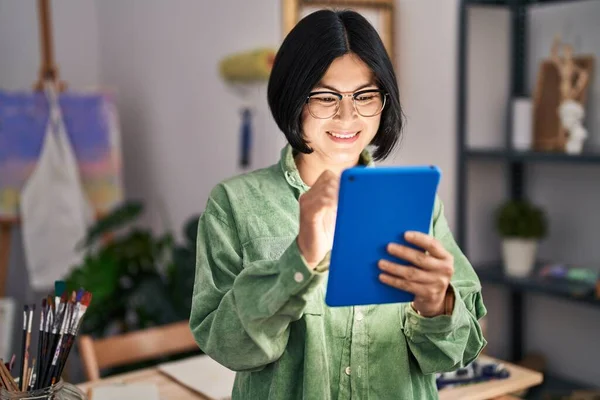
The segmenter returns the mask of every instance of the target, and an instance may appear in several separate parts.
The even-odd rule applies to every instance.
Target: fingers
[[[315,213],[324,208],[336,208],[337,206],[339,189],[339,177],[329,170],[327,170],[321,174],[311,189],[302,195],[299,199],[301,209],[310,210]]]
[[[328,195],[337,197],[339,188],[339,177],[329,170],[325,170],[319,177],[311,189],[311,192],[313,189],[318,192],[324,191],[323,192]]]
[[[447,259],[451,254],[443,247],[439,241],[432,236],[421,232],[414,231],[410,231],[405,233],[405,240],[429,253],[431,255],[436,258],[443,259]]]
[[[387,248],[388,253],[413,265],[426,270],[433,270],[439,268],[441,264],[441,261],[430,254],[409,247],[394,243],[390,243]]]
[[[420,283],[426,283],[431,282],[435,280],[435,275],[433,275],[427,271],[417,268],[410,266],[402,265],[391,262],[387,260],[380,260],[378,264],[380,270],[394,277],[400,278],[404,280]]]
[[[421,283],[410,281],[387,274],[380,274],[379,278],[381,282],[389,286],[411,293],[415,295],[414,303],[437,303],[445,294],[448,286],[432,284],[425,285]]]
[[[401,290],[417,295],[419,291],[419,283],[410,281],[390,275],[386,274],[380,274],[379,277],[380,281],[383,283]]]

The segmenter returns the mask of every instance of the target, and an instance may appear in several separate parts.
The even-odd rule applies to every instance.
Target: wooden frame
[[[305,11],[310,10],[315,10],[321,8],[346,9],[352,9],[365,15],[366,14],[377,13],[375,21],[370,20],[378,31],[384,45],[393,64],[395,64],[394,51],[394,0],[282,0],[283,20],[282,26],[283,30],[283,37],[285,37],[302,17]]]
[[[565,152],[566,137],[561,127],[561,122],[558,114],[558,110],[561,102],[560,85],[561,80],[557,69],[552,60],[548,59],[540,63],[533,101],[533,146],[535,151],[548,151]],[[573,56],[574,63],[580,68],[588,72],[588,76],[593,77],[594,61],[594,57],[590,55]],[[588,85],[579,95],[575,100],[585,106],[587,98],[587,91]]]

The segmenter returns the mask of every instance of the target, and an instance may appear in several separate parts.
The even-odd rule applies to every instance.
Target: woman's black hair
[[[292,147],[297,151],[308,154],[312,152],[302,133],[301,118],[304,105],[309,94],[322,78],[333,61],[340,56],[351,53],[356,54],[373,72],[376,84],[388,94],[385,107],[382,113],[379,129],[371,143],[375,148],[373,155],[375,160],[385,159],[392,151],[401,138],[403,122],[403,114],[400,104],[398,87],[393,65],[383,44],[375,28],[359,13],[349,10],[340,11],[326,10],[319,10],[303,18],[286,37],[276,55],[268,84],[268,103],[274,119]]]

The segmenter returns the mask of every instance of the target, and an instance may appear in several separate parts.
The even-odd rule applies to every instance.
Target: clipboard
[[[378,277],[381,272],[377,265],[379,259],[385,259],[401,264],[407,263],[392,256],[386,250],[387,245],[392,242],[416,248],[404,240],[404,233],[409,230],[428,233],[431,225],[437,189],[441,176],[441,170],[435,166],[397,166],[393,167],[356,167],[345,170],[341,175],[337,215],[325,300],[326,304],[331,307],[411,302],[415,295],[381,283]]]

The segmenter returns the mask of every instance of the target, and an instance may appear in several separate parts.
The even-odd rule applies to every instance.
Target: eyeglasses
[[[378,89],[369,89],[350,94],[344,94],[328,91],[319,91],[310,93],[306,101],[309,112],[314,118],[321,119],[333,118],[339,111],[341,102],[344,97],[352,97],[354,108],[358,114],[364,117],[372,117],[381,113],[385,106],[388,93]]]

